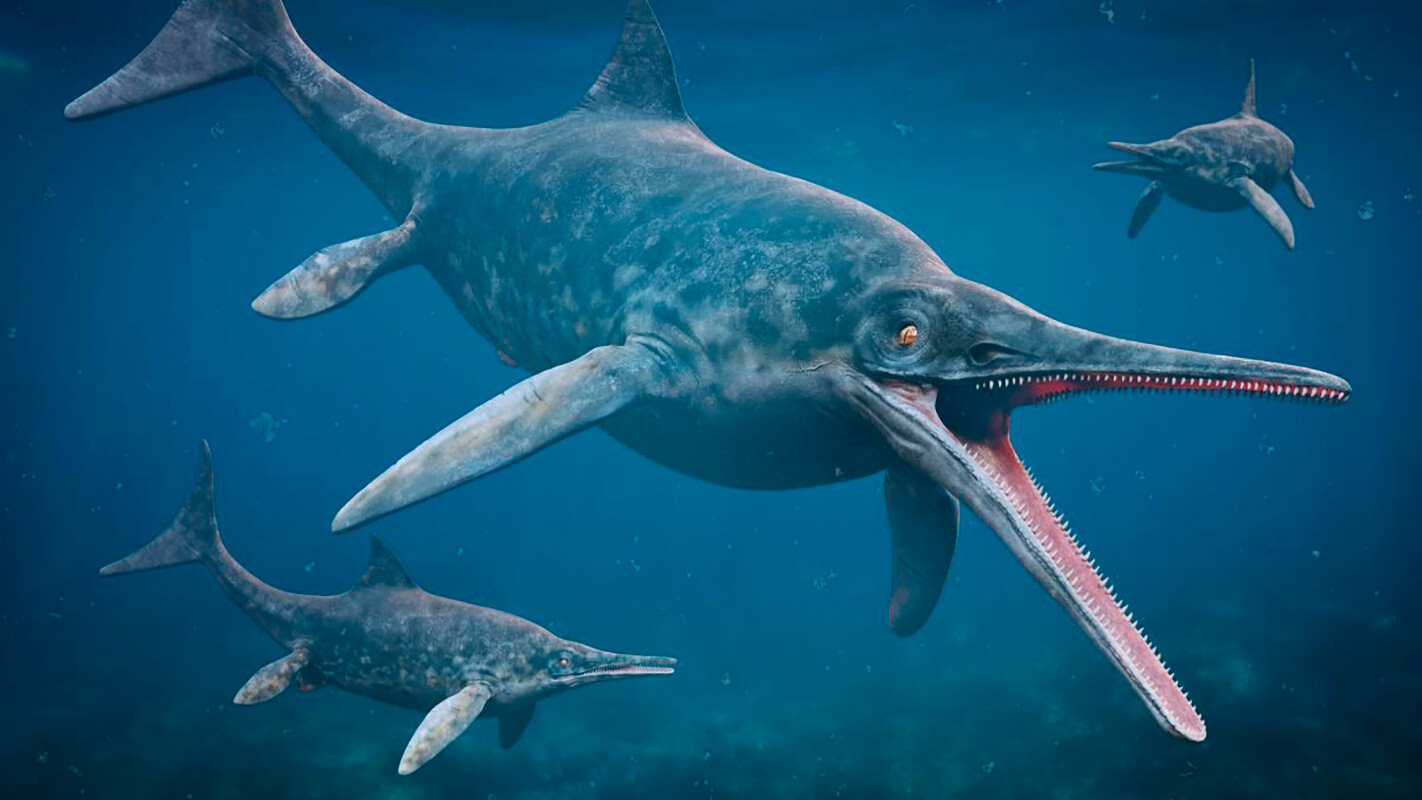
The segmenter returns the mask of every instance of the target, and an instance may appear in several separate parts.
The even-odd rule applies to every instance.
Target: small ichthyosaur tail
[[[360,89],[323,62],[298,36],[280,0],[185,0],[152,42],[124,68],[68,105],[65,116],[77,120],[92,118],[226,80],[257,74],[275,85],[331,151],[341,158],[403,224],[395,229],[320,250],[275,284],[252,305],[262,314],[287,320],[319,313],[346,302],[380,276],[418,262],[422,253],[415,223],[427,172],[440,166],[441,127],[401,114]]]
[[[147,545],[122,559],[102,568],[99,574],[110,576],[199,562],[209,563],[221,552],[221,548],[213,501],[213,477],[210,447],[205,440],[201,444],[200,464],[197,477],[186,504],[169,527]]]

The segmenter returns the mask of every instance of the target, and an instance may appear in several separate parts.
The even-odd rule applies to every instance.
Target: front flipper
[[[530,377],[456,421],[399,460],[347,503],[333,520],[333,530],[342,531],[431,496],[515,462],[553,442],[597,422],[656,391],[664,379],[663,365],[646,345],[631,343],[596,348],[575,360]]]
[[[1136,237],[1152,214],[1159,205],[1164,194],[1164,184],[1158,179],[1148,184],[1139,197],[1133,212],[1128,228],[1128,238],[1132,239]]]
[[[426,716],[409,742],[397,770],[400,775],[409,775],[440,752],[466,729],[481,712],[492,694],[489,684],[480,682],[470,685],[436,705]]]
[[[379,277],[414,263],[419,259],[419,246],[415,218],[412,214],[397,228],[322,249],[269,287],[252,304],[253,309],[266,316],[279,319],[298,319],[323,312],[348,301]]]
[[[233,702],[239,705],[250,705],[268,701],[283,692],[291,684],[292,680],[309,661],[309,652],[305,647],[299,647],[289,654],[263,667],[248,680],[235,696]]]
[[[892,567],[889,624],[898,635],[907,637],[918,631],[929,617],[940,595],[956,546],[959,518],[959,501],[909,466],[899,464],[887,470],[884,488],[892,541]]]
[[[532,719],[536,706],[535,702],[529,702],[514,707],[499,717],[499,740],[502,748],[508,749],[514,746],[526,730]]]
[[[1289,176],[1293,190],[1297,198],[1302,205],[1309,209],[1314,209],[1314,202],[1307,188],[1294,170],[1290,169]]]
[[[1292,224],[1276,200],[1249,177],[1240,177],[1229,182],[1271,226],[1281,238],[1289,249],[1294,249],[1295,239]]]

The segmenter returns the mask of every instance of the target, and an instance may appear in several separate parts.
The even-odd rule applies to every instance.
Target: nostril
[[[976,365],[984,365],[998,358],[1015,355],[1023,355],[1020,351],[1000,345],[988,342],[983,342],[972,346],[968,352],[970,358]]]

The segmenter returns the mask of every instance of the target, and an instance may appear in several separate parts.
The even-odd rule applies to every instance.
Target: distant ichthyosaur
[[[1270,192],[1281,181],[1287,179],[1300,203],[1311,210],[1314,206],[1311,196],[1293,168],[1294,144],[1280,129],[1256,116],[1255,66],[1251,59],[1249,80],[1240,112],[1224,120],[1188,128],[1167,139],[1147,144],[1111,142],[1107,146],[1136,156],[1138,160],[1097,163],[1092,169],[1140,176],[1151,180],[1137,201],[1128,228],[1128,237],[1135,238],[1166,194],[1191,207],[1207,211],[1230,211],[1251,207],[1266,220],[1290,250],[1296,245],[1292,223]]]
[[[381,274],[418,262],[428,268],[468,321],[507,356],[534,374],[431,437],[365,488],[339,512],[333,527],[344,530],[498,469],[593,424],[667,467],[719,484],[762,489],[804,488],[884,472],[893,549],[889,623],[902,636],[919,630],[937,601],[955,548],[960,499],[976,512],[1102,649],[1169,732],[1195,741],[1205,738],[1204,721],[1016,455],[1007,437],[1010,411],[1079,391],[1180,390],[1342,402],[1351,388],[1336,376],[1299,367],[1189,352],[1110,338],[1056,322],[981,284],[959,278],[910,230],[870,207],[820,186],[757,167],[716,147],[686,115],[663,33],[645,0],[630,0],[620,45],[578,107],[546,123],[518,129],[463,128],[422,122],[392,111],[329,68],[299,40],[278,0],[188,0],[143,54],[66,109],[71,118],[91,117],[227,78],[253,74],[267,78],[402,222],[392,230],[325,249],[308,259],[254,301],[257,311],[282,319],[311,315],[347,301]]]
[[[409,774],[433,757],[478,718],[498,718],[500,744],[511,748],[528,726],[538,700],[580,685],[622,678],[673,673],[676,659],[606,652],[557,637],[541,627],[516,616],[430,594],[417,587],[390,550],[372,535],[369,567],[357,585],[335,597],[287,593],[263,583],[234,560],[221,542],[214,510],[211,452],[203,441],[198,476],[187,503],[170,526],[147,546],[100,570],[105,577],[189,563],[206,565],[223,592],[289,653],[255,673],[233,699],[239,705],[269,701],[294,683],[306,689],[329,685],[389,703],[429,712],[407,746],[399,766],[400,774]]]

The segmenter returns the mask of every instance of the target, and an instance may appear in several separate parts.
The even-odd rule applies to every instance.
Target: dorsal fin
[[[664,34],[647,0],[629,0],[625,22],[617,49],[599,77],[579,106],[582,110],[604,113],[637,113],[670,120],[686,119],[673,62]]]
[[[371,534],[370,539],[370,556],[367,570],[354,588],[358,589],[378,587],[397,588],[417,588],[395,555],[382,540]]]
[[[1254,59],[1251,58],[1249,80],[1246,88],[1241,111],[1241,115],[1253,117],[1257,116],[1256,109],[1256,91],[1255,68]]]

